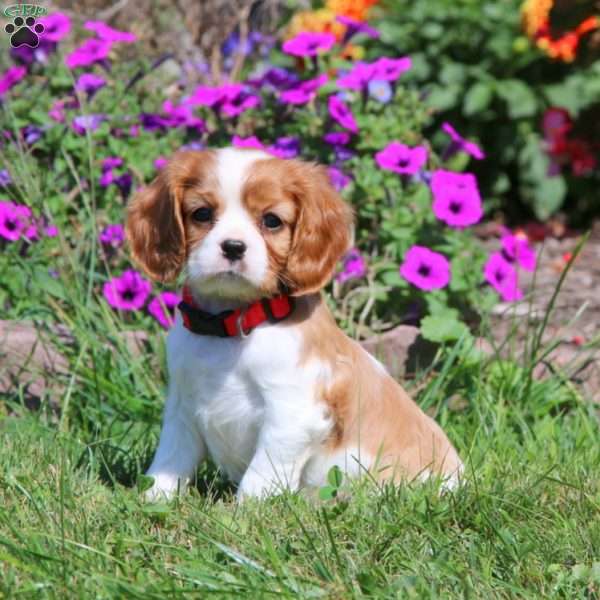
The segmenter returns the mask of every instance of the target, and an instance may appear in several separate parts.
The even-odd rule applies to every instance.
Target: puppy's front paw
[[[278,493],[276,488],[267,480],[262,477],[255,475],[254,476],[246,475],[240,483],[236,496],[237,501],[241,503],[250,498],[261,498]]]
[[[147,502],[162,502],[169,501],[180,491],[184,490],[187,482],[173,476],[161,474],[159,475],[147,475],[154,479],[154,483],[149,489],[144,492],[144,500]]]

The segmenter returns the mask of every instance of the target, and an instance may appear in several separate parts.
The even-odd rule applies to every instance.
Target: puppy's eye
[[[283,224],[281,220],[278,216],[273,213],[266,213],[263,217],[263,225],[269,229],[277,229]]]
[[[212,221],[213,215],[213,209],[205,206],[197,209],[192,212],[191,216],[193,220],[197,222],[204,223]]]

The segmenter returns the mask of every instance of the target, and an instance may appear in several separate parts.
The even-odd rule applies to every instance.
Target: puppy
[[[210,457],[238,487],[238,500],[324,484],[329,469],[336,464],[350,477],[369,472],[379,480],[414,480],[438,474],[450,484],[457,482],[462,466],[459,456],[439,426],[423,413],[373,356],[339,330],[320,294],[349,245],[353,212],[335,192],[323,167],[294,160],[280,160],[260,151],[231,149],[177,153],[150,186],[135,195],[127,213],[127,234],[135,260],[155,280],[170,281],[185,272],[183,299],[167,342],[169,385],[159,446],[148,473],[155,480],[147,498],[169,497],[189,482],[200,462]]]

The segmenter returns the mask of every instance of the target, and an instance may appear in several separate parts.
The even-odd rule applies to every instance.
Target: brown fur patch
[[[378,460],[375,469],[377,478],[395,480],[412,479],[429,470],[444,475],[454,474],[460,463],[457,453],[441,428],[423,412],[394,379],[377,366],[365,350],[340,330],[322,299],[313,295],[306,306],[312,304],[309,317],[297,321],[303,336],[303,351],[300,367],[311,359],[317,359],[330,366],[334,379],[321,388],[321,396],[334,418],[335,426],[327,445],[332,453],[345,448],[360,448]]]
[[[206,232],[202,228],[201,224],[193,223],[190,217],[191,213],[203,203],[217,202],[217,187],[214,175],[215,156],[211,151],[202,152],[182,152],[175,154],[169,163],[151,184],[136,194],[129,204],[126,222],[126,231],[134,259],[149,276],[160,281],[170,281],[176,278],[183,266],[189,250],[202,239]]]

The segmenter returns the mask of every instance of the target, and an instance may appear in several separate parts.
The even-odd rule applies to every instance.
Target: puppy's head
[[[331,185],[324,167],[295,160],[282,160],[261,152],[228,148],[214,151],[177,153],[152,183],[133,198],[128,211],[126,229],[134,258],[151,277],[161,281],[173,281],[183,269],[190,284],[206,296],[246,300],[275,294],[285,289],[295,296],[310,293],[323,287],[331,277],[337,262],[348,248],[352,215],[350,208],[339,197]]]

